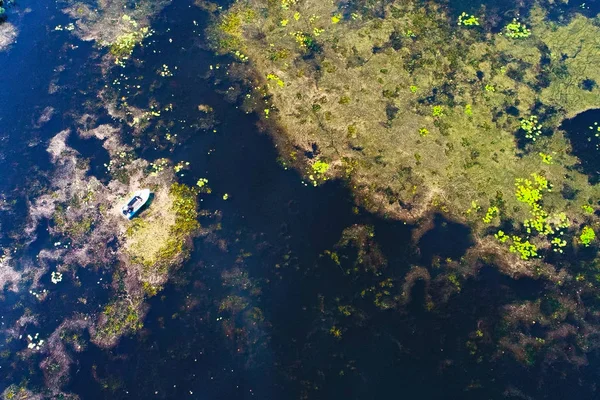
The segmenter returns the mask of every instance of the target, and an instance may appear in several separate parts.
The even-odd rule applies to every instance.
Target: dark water
[[[588,176],[590,183],[594,184],[598,182],[600,178],[600,133],[597,129],[600,124],[600,109],[593,109],[581,113],[571,119],[564,121],[560,128],[566,131],[567,135],[571,142],[573,154],[579,158],[580,162],[580,169]]]
[[[199,238],[190,260],[177,272],[164,290],[152,299],[142,332],[124,339],[112,350],[101,350],[90,343],[84,352],[73,354],[70,383],[63,390],[78,394],[82,399],[158,398],[227,399],[262,398],[360,399],[383,398],[472,399],[502,398],[507,385],[515,385],[531,396],[543,390],[542,398],[563,398],[568,391],[587,399],[590,392],[573,390],[571,383],[557,380],[548,388],[537,387],[542,367],[526,368],[506,358],[481,360],[469,353],[465,342],[480,325],[497,325],[503,304],[537,298],[543,290],[542,284],[534,280],[512,280],[486,264],[477,276],[462,282],[461,292],[428,312],[426,298],[440,298],[447,287],[435,282],[445,270],[430,268],[431,282],[419,278],[409,289],[410,299],[405,306],[383,310],[361,292],[389,278],[399,282],[415,266],[429,267],[433,259],[459,260],[471,244],[470,229],[436,216],[434,228],[422,237],[417,248],[410,243],[414,227],[354,210],[350,191],[339,182],[329,182],[316,188],[304,186],[298,173],[283,169],[276,161],[278,154],[270,138],[256,129],[256,119],[225,100],[222,92],[230,85],[207,76],[209,66],[228,62],[201,48],[207,16],[189,1],[178,1],[164,10],[153,23],[156,33],[145,47],[136,49],[134,56],[145,62],[112,72],[139,77],[139,83],[149,83],[165,62],[176,75],[152,90],[145,84],[127,100],[132,104],[146,108],[150,99],[174,104],[174,112],[167,116],[185,141],[171,151],[155,150],[123,128],[129,144],[137,145],[137,154],[148,158],[163,157],[192,163],[182,180],[191,184],[201,177],[207,178],[215,194],[202,197],[201,208],[222,211],[222,229],[217,235],[227,242],[227,252]],[[32,12],[24,17],[18,44],[0,56],[0,69],[6,74],[0,101],[2,149],[0,190],[18,204],[11,212],[2,214],[3,230],[17,229],[26,212],[26,198],[33,198],[47,183],[46,175],[51,169],[45,149],[49,137],[73,125],[72,116],[82,112],[82,104],[94,102],[96,91],[103,83],[92,44],[79,42],[66,32],[49,32],[55,25],[69,22],[55,6],[32,0]],[[90,313],[109,298],[110,270],[79,271],[80,287],[67,279],[43,304],[7,291],[1,307],[8,325],[28,306],[45,317],[39,332],[46,338],[64,318],[78,312]],[[369,250],[386,260],[379,271],[374,272],[357,263],[356,250],[340,250],[342,264],[338,266],[323,253],[336,247],[343,231],[355,224],[372,226],[374,237]],[[107,181],[104,164],[109,159],[97,140],[80,140],[72,134],[69,143],[91,162],[91,174]],[[20,371],[1,381],[0,389],[27,376],[31,387],[44,387],[37,365],[41,359],[19,363]],[[189,119],[199,104],[209,104],[215,111],[217,133],[195,127]],[[250,313],[231,314],[219,312],[219,303],[228,296],[241,296],[262,318]],[[37,241],[20,256],[31,259],[43,247],[52,245],[42,223]],[[252,282],[248,288],[228,285],[223,277],[233,271],[244,271]],[[49,105],[56,110],[49,121],[39,125],[38,118]],[[67,89],[49,95],[47,86],[55,79]],[[345,316],[338,311],[342,305],[352,305],[351,315]],[[343,328],[342,339],[330,334],[332,326]],[[22,343],[1,344],[14,353]],[[90,299],[87,305],[75,301],[84,295]],[[480,351],[495,352],[490,342]],[[228,331],[223,318],[236,328]],[[0,360],[3,372],[11,366]]]

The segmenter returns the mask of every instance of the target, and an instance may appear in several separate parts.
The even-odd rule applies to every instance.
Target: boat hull
[[[149,198],[151,193],[149,189],[143,189],[135,192],[126,204],[121,208],[122,215],[126,218],[130,220],[134,217],[147,202]]]

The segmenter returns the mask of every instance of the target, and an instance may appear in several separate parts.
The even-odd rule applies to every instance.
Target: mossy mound
[[[200,227],[197,221],[198,214],[196,208],[198,191],[182,184],[174,183],[169,187],[161,187],[155,192],[151,207],[138,218],[135,218],[127,228],[126,235],[125,248],[132,261],[143,266],[142,280],[146,283],[151,285],[162,284],[160,277],[152,276],[156,273],[162,274],[171,266],[179,263],[181,259],[186,257],[190,238]]]

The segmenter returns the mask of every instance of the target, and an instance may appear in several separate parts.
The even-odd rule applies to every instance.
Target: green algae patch
[[[347,178],[358,202],[370,210],[404,220],[416,220],[437,210],[469,224],[478,236],[493,234],[489,227],[502,227],[507,233],[506,250],[511,249],[522,258],[532,259],[544,254],[540,249],[562,250],[566,239],[530,228],[560,223],[558,215],[565,215],[571,221],[580,221],[587,217],[580,205],[600,196],[600,187],[590,185],[577,168],[579,160],[570,153],[570,144],[559,127],[562,119],[591,107],[600,95],[597,86],[580,84],[584,78],[597,82],[600,72],[597,48],[600,30],[591,19],[578,15],[562,25],[549,21],[542,6],[533,6],[528,17],[509,22],[500,33],[492,33],[491,27],[474,15],[464,14],[453,24],[443,8],[434,3],[394,2],[381,8],[367,6],[333,22],[331,15],[341,15],[342,3],[310,1],[280,3],[276,2],[238,1],[218,17],[218,22],[210,33],[221,52],[242,52],[253,63],[245,68],[256,95],[256,109],[274,125],[283,155],[308,153],[307,159],[294,158],[290,163],[306,163],[308,167],[299,167],[311,181],[316,182],[322,165],[311,156],[318,153],[318,160],[327,160],[326,176]],[[555,190],[548,189],[539,205],[544,215],[532,215],[531,206],[514,194],[515,181],[534,175],[545,178]],[[560,188],[571,187],[575,198],[566,198]]]

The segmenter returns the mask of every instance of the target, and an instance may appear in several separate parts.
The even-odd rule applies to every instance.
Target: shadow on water
[[[581,113],[571,119],[564,120],[560,128],[566,132],[568,138],[570,139],[573,150],[573,154],[578,157],[581,162],[580,168],[588,177],[591,184],[597,184],[600,180],[600,129],[600,109],[593,109]]]

